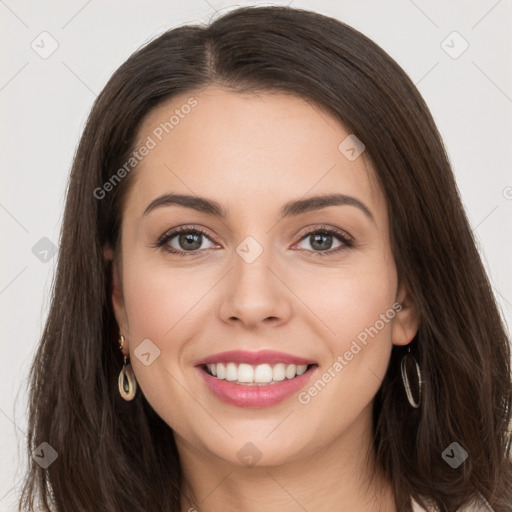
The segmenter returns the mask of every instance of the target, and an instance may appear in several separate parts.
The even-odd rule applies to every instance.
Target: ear
[[[119,335],[123,334],[125,338],[129,338],[128,325],[128,319],[126,311],[122,287],[121,272],[122,272],[120,258],[116,258],[112,249],[110,246],[105,246],[104,251],[105,261],[111,261],[110,269],[112,273],[111,288],[111,300],[115,318],[119,327]],[[128,344],[126,340],[122,349],[123,354],[127,356],[129,355]]]
[[[419,316],[415,302],[408,288],[404,283],[399,288],[396,301],[402,307],[396,309],[397,312],[393,321],[392,334],[392,341],[394,345],[408,345],[416,335],[419,327]]]

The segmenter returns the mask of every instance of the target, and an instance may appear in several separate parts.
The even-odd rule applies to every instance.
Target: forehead
[[[315,104],[299,97],[279,92],[243,93],[215,87],[209,87],[203,90],[177,95],[149,112],[139,128],[135,148],[150,147],[132,172],[132,182],[127,199],[130,208],[142,212],[149,202],[157,196],[169,192],[184,193],[214,198],[230,212],[243,213],[241,209],[256,208],[276,202],[276,208],[286,201],[319,194],[337,192],[355,196],[373,205],[374,209],[383,208],[383,197],[373,178],[373,169],[364,154],[352,161],[343,150],[352,143],[351,135],[342,124],[326,111]]]

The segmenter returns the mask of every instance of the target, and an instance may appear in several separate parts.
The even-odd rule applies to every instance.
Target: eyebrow
[[[353,206],[358,208],[371,220],[375,223],[375,219],[372,213],[366,205],[354,197],[342,194],[333,194],[329,195],[322,195],[316,196],[306,199],[291,201],[285,204],[280,211],[279,216],[279,220],[289,217],[293,217],[308,212],[332,206]],[[227,218],[227,211],[216,201],[202,197],[181,194],[167,193],[156,198],[146,208],[143,215],[145,216],[156,209],[162,207],[176,205],[191,209],[223,219]]]

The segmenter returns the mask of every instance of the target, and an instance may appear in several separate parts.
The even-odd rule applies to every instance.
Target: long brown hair
[[[454,181],[448,158],[428,107],[405,72],[376,44],[343,22],[309,11],[283,7],[258,7],[233,10],[207,26],[183,26],[166,32],[135,52],[113,75],[94,104],[76,152],[68,186],[57,271],[51,298],[51,307],[30,374],[28,453],[46,441],[59,456],[46,470],[32,459],[20,499],[19,510],[32,510],[35,501],[43,510],[72,511],[179,511],[182,476],[172,429],[156,414],[139,390],[133,402],[122,401],[116,383],[123,362],[110,298],[111,262],[104,259],[104,246],[110,245],[118,255],[122,199],[131,183],[135,169],[99,199],[98,191],[130,157],[141,122],[153,108],[179,93],[196,91],[215,83],[236,91],[279,91],[298,95],[326,109],[364,143],[387,201],[390,217],[391,241],[399,278],[408,284],[420,315],[419,331],[410,346],[419,363],[424,380],[422,402],[417,410],[407,404],[400,375],[400,361],[405,349],[394,345],[388,371],[374,400],[374,446],[378,464],[393,485],[398,511],[411,511],[410,497],[425,505],[431,503],[443,511],[454,511],[480,494],[499,512],[512,511],[511,416],[512,393],[509,342]],[[449,466],[441,454],[452,442],[460,443],[469,456],[457,470]]]

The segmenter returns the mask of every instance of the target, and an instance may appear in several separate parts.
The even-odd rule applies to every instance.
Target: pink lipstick
[[[208,356],[196,362],[196,367],[205,383],[212,393],[224,402],[241,407],[252,407],[256,408],[267,407],[281,402],[297,392],[310,380],[318,366],[314,361],[290,354],[268,350],[258,352],[242,351],[229,351]]]

